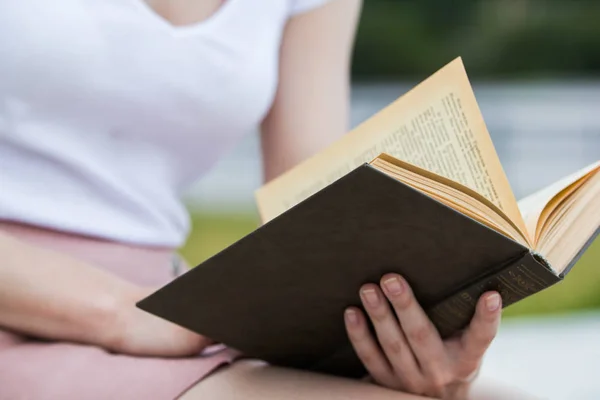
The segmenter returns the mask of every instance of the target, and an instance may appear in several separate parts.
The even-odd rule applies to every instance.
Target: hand
[[[192,356],[198,354],[213,342],[209,339],[137,308],[135,303],[150,294],[153,290],[138,289],[124,296],[118,304],[112,326],[106,330],[113,332],[102,345],[109,350],[129,354],[143,356],[174,357]]]
[[[398,275],[388,274],[381,279],[381,288],[374,284],[363,285],[360,292],[362,302],[375,328],[377,341],[369,331],[365,317],[360,309],[352,307],[345,311],[346,328],[353,347],[374,381],[383,386],[416,394],[454,400],[466,399],[472,382],[477,374],[484,354],[496,334],[499,325],[501,312],[501,299],[498,293],[492,292],[485,293],[478,302],[476,312],[468,328],[459,336],[443,341],[432,323],[415,299],[407,282]]]

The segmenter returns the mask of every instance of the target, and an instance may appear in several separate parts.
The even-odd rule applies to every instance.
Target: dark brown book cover
[[[343,311],[349,305],[360,306],[359,287],[366,282],[378,282],[384,273],[395,272],[404,276],[411,285],[417,298],[445,338],[464,328],[473,315],[476,298],[486,290],[499,290],[506,306],[550,286],[561,279],[542,260],[520,244],[365,164],[258,229],[138,303],[142,309],[237,349],[248,356],[262,359],[278,365],[358,378],[365,372],[352,349],[344,330]]]

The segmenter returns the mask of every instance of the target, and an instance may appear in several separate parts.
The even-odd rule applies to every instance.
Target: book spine
[[[503,307],[506,307],[551,286],[562,279],[532,253],[528,252],[521,258],[465,287],[426,311],[443,338],[453,335],[466,327],[474,315],[477,301],[482,294],[488,291],[498,291],[502,297]]]

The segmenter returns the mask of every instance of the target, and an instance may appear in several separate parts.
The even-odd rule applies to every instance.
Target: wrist
[[[96,299],[93,306],[94,310],[92,320],[88,328],[91,336],[90,341],[106,349],[116,351],[123,348],[128,339],[128,330],[130,315],[137,301],[141,299],[145,294],[142,289],[133,285],[123,285],[123,286]]]

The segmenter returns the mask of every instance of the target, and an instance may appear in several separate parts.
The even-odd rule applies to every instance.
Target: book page
[[[525,232],[525,227],[515,199],[499,160],[479,109],[461,59],[457,58],[429,78],[326,149],[260,188],[255,194],[262,221],[266,222],[292,207],[365,162],[369,162],[383,152],[394,157],[455,181],[483,195],[508,215],[517,226]]]
[[[544,256],[550,263],[553,269],[562,273],[571,263],[583,247],[590,242],[600,228],[600,201],[600,174],[596,169],[596,173],[592,173],[574,193],[561,204],[557,206],[540,235],[536,250]]]
[[[543,226],[542,214],[551,212],[558,204],[563,199],[567,197],[574,191],[578,189],[584,181],[584,179],[596,171],[600,170],[600,161],[597,161],[567,176],[562,178],[546,187],[519,200],[518,205],[521,213],[525,221],[527,228],[536,243],[539,239],[539,234]]]

